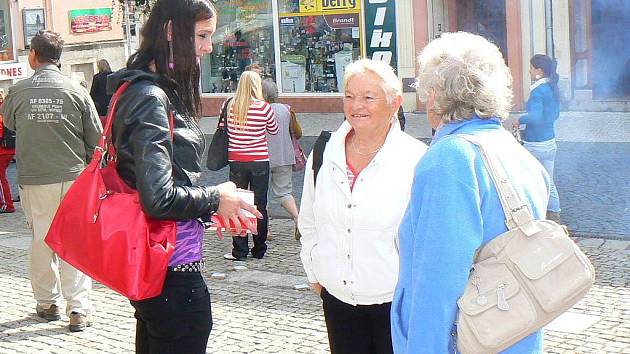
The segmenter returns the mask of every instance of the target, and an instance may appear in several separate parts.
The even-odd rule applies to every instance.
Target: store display
[[[323,15],[318,16],[302,16],[280,17],[280,38],[281,52],[283,56],[292,55],[300,55],[305,57],[305,92],[340,92],[345,66],[359,57],[359,39],[353,37],[354,28],[342,28],[334,29],[328,26]],[[283,77],[283,92],[294,92],[293,87],[285,86],[285,80]]]

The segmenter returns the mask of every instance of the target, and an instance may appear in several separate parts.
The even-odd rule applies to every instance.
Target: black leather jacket
[[[113,92],[124,80],[133,82],[120,97],[114,117],[112,137],[117,153],[117,170],[123,180],[138,191],[143,208],[148,216],[158,219],[187,220],[210,214],[218,209],[219,193],[217,187],[203,186],[195,186],[201,174],[201,160],[205,147],[205,139],[203,133],[194,119],[184,114],[185,110],[177,107],[179,100],[171,86],[165,79],[158,75],[147,71],[122,69],[108,77],[108,91]],[[171,113],[173,112],[174,128],[172,140],[169,122]]]

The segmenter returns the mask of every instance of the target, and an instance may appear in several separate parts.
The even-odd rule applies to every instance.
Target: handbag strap
[[[478,135],[462,134],[456,135],[477,146],[480,150],[482,159],[491,176],[497,190],[506,219],[506,226],[511,230],[519,227],[528,237],[539,231],[538,227],[531,223],[534,219],[528,205],[520,200],[501,163],[497,161],[495,156],[489,153],[482,142]]]
[[[104,129],[98,144],[95,149],[94,159],[97,157],[101,159],[104,151],[107,150],[110,156],[116,156],[116,151],[114,146],[111,142],[111,132],[117,105],[120,97],[130,85],[132,81],[124,81],[118,88],[113,95],[111,101],[109,109],[108,108]],[[171,109],[169,116],[169,129],[172,142],[174,139],[174,113]]]
[[[229,105],[233,97],[229,97],[225,102],[223,106],[223,108],[219,117],[217,128],[223,126],[226,132],[228,131],[227,117],[228,113]]]

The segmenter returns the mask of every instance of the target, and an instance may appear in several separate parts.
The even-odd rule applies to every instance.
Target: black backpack
[[[3,126],[3,134],[1,139],[0,140],[0,144],[3,148],[8,149],[13,149],[15,148],[16,140],[16,133],[12,130],[9,129],[5,126]]]

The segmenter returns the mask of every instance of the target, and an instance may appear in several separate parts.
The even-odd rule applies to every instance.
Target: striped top
[[[234,116],[231,108],[227,118],[229,142],[228,151],[228,160],[238,162],[269,161],[269,156],[266,135],[267,132],[272,135],[276,135],[279,130],[274,113],[270,105],[264,101],[254,99],[249,109],[245,126],[240,126],[236,125]]]
[[[175,266],[202,260],[202,247],[204,232],[203,225],[196,219],[190,219],[192,220],[178,221],[176,223],[177,227],[176,242],[175,249],[169,261],[169,266]]]

